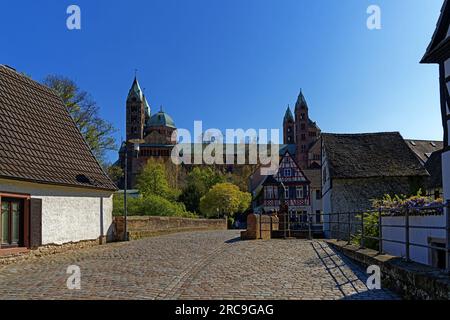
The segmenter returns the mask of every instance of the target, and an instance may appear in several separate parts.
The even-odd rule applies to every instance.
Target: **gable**
[[[301,182],[309,182],[305,175],[290,154],[287,152],[282,158],[280,162],[278,171],[276,175],[275,174],[275,179],[284,183]],[[286,173],[291,173],[287,176]]]

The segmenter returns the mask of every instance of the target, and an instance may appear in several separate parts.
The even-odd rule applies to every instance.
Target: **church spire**
[[[284,122],[286,122],[290,121],[294,122],[294,118],[291,110],[289,105],[288,105],[284,118]]]
[[[297,101],[295,106],[295,110],[303,109],[307,109],[308,107],[306,100],[303,94],[302,89],[300,89],[300,93],[299,93]]]
[[[143,93],[140,86],[136,75],[133,82],[133,83],[128,95],[128,99],[135,97],[138,101],[143,101]]]

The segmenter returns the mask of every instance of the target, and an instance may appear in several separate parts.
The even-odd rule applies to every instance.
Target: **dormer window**
[[[284,176],[287,177],[291,177],[292,174],[291,169],[284,169]]]

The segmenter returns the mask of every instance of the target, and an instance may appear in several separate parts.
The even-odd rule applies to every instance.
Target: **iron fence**
[[[401,211],[400,210],[384,209],[336,213],[324,213],[324,232],[333,238],[346,241],[348,243],[359,244],[359,248],[367,248],[368,241],[376,244],[376,248],[370,248],[378,250],[379,254],[383,254],[383,243],[394,243],[404,245],[405,257],[405,261],[411,261],[411,247],[418,247],[445,252],[445,270],[450,273],[450,200],[445,203],[431,206],[407,208]],[[445,232],[445,243],[443,247],[430,244],[424,244],[412,242],[410,238],[411,231],[420,229],[429,230],[441,230]],[[411,225],[411,216],[441,215],[442,214],[445,220],[444,226],[421,225]],[[383,236],[383,228],[403,229],[404,235],[404,240],[400,240],[390,239]],[[383,219],[389,217],[403,217],[403,223],[399,224],[389,224],[383,223]],[[375,236],[370,234],[375,233]]]

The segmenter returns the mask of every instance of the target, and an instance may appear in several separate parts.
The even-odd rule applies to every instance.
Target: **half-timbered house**
[[[281,206],[287,205],[288,212],[303,216],[311,213],[310,181],[300,168],[291,154],[288,151],[281,157],[278,172],[274,175],[270,175],[265,177],[257,188],[254,206],[255,213],[275,213],[280,211]]]

